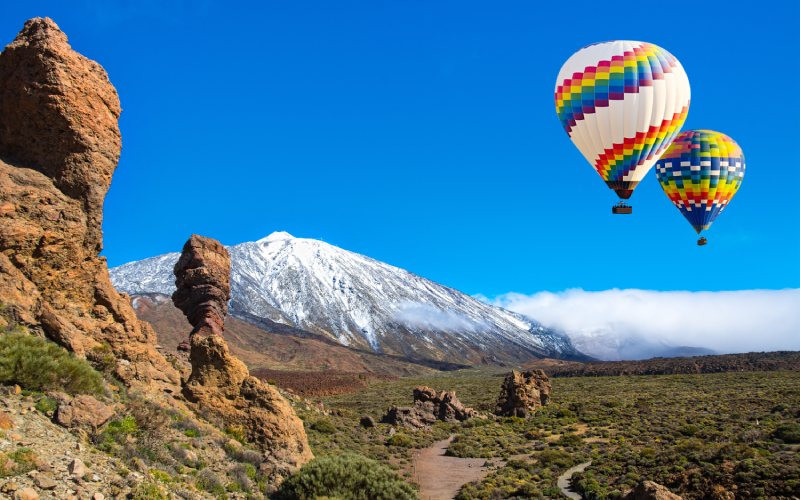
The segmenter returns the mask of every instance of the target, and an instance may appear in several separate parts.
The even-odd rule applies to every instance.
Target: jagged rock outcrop
[[[497,404],[496,414],[500,416],[513,416],[525,418],[534,412],[540,407],[547,404],[550,398],[551,386],[548,376],[541,370],[533,370],[521,372],[514,370],[506,376],[503,382]]]
[[[102,247],[102,205],[120,154],[121,143],[118,122],[120,107],[118,96],[102,67],[71,49],[64,33],[48,17],[28,20],[14,41],[0,53],[0,302],[9,321],[22,324],[88,359],[113,357],[113,371],[124,383],[150,389],[178,389],[179,374],[156,349],[156,338],[152,328],[138,320],[127,297],[120,295],[110,283],[106,261],[98,255]]]
[[[227,251],[218,241],[193,234],[183,247],[183,252],[175,267],[177,289],[173,295],[174,304],[182,310],[193,326],[190,338],[190,360],[192,371],[183,388],[184,395],[203,414],[228,427],[238,427],[243,431],[248,441],[260,447],[271,460],[276,475],[281,476],[313,458],[302,423],[289,404],[275,388],[250,375],[246,366],[230,352],[222,334],[230,291],[230,259]]]
[[[682,497],[671,492],[664,486],[652,481],[641,481],[623,498],[626,500],[682,500]]]
[[[433,424],[438,420],[447,422],[462,421],[477,416],[477,412],[471,408],[465,407],[458,399],[454,391],[443,391],[438,393],[433,389],[423,386],[418,386],[413,389],[413,405],[409,407],[403,407],[393,406],[388,409],[386,414],[382,417],[381,422],[389,424],[414,428],[422,428]]]

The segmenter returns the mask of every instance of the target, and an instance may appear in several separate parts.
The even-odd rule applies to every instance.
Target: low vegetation
[[[629,375],[686,374],[756,371],[800,371],[800,352],[788,351],[777,351],[775,352],[756,352],[736,354],[696,356],[686,357],[656,358],[643,360],[581,363],[575,362],[554,362],[550,360],[532,363],[531,367],[543,368],[550,376],[558,377],[571,376],[606,376]]]
[[[89,363],[76,357],[59,346],[42,338],[21,332],[13,332],[0,335],[0,384],[17,384],[25,389],[37,391],[59,390],[72,394],[84,393],[89,394],[100,394],[104,392],[103,378]]]
[[[345,500],[409,500],[417,498],[415,490],[398,476],[395,472],[373,460],[354,454],[318,458],[303,466],[300,471],[289,478],[283,483],[277,495],[280,500],[296,500],[315,499],[321,497],[337,498]]]
[[[410,404],[412,387],[419,385],[455,391],[465,404],[484,411],[492,411],[502,381],[500,372],[468,370],[369,385],[358,392],[323,398],[326,424],[319,430],[320,411],[313,401],[299,407],[315,454],[322,459],[353,451],[387,465],[408,478],[413,451],[452,434],[456,434],[447,454],[462,457],[486,457],[500,465],[483,480],[463,486],[458,498],[559,497],[555,479],[569,467],[592,460],[585,472],[574,475],[579,489],[589,499],[619,498],[641,479],[653,480],[688,498],[712,497],[730,492],[741,498],[791,497],[800,491],[800,460],[797,446],[800,436],[800,371],[785,371],[673,375],[555,378],[553,382],[553,400],[530,419],[508,418],[473,420],[460,424],[437,423],[428,431],[400,430],[392,436],[386,423],[366,430],[358,425],[363,414],[378,419],[388,406]]]

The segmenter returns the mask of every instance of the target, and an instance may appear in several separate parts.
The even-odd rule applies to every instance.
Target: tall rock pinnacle
[[[137,319],[128,298],[120,295],[111,285],[105,260],[98,255],[102,245],[102,205],[120,154],[121,143],[117,120],[121,110],[117,94],[101,66],[72,50],[65,35],[51,19],[37,18],[27,21],[15,40],[0,53],[0,303],[5,305],[4,316],[48,337],[81,356],[100,359],[110,350],[114,357],[113,371],[124,383],[150,389],[177,390],[179,374],[156,349],[156,337],[151,327]]]
[[[50,18],[35,18],[28,21],[13,42],[6,47],[0,58],[0,151],[5,159],[19,165],[38,170],[51,179],[57,188],[69,197],[81,201],[87,214],[86,247],[100,251],[102,244],[101,232],[103,201],[120,156],[121,142],[118,120],[121,110],[118,96],[103,67],[71,49],[66,36]]]
[[[231,353],[222,335],[230,292],[230,260],[228,252],[218,241],[193,234],[184,246],[180,257],[174,268],[177,289],[172,298],[176,306],[182,310],[193,327],[190,340],[190,360],[192,371],[184,385],[183,393],[199,412],[228,426],[239,426],[249,441],[259,446],[272,462],[274,475],[281,477],[313,458],[302,423],[288,403],[275,388],[250,375],[246,366]]]

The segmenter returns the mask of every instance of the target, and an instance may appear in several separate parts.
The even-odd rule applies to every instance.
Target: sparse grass
[[[102,394],[104,389],[102,376],[86,361],[79,359],[54,343],[35,336],[23,333],[8,333],[0,335],[0,383],[9,384],[17,384],[26,389],[40,391],[59,390],[74,394]]]
[[[26,473],[34,469],[36,465],[37,457],[35,453],[30,449],[25,447],[21,447],[11,452],[4,453],[0,453],[0,477],[5,477],[14,476]]]

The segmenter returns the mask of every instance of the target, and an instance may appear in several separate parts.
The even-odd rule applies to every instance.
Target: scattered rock
[[[38,474],[34,480],[35,485],[39,488],[45,490],[51,490],[56,488],[57,484],[54,479],[50,475],[46,474]]]
[[[66,402],[59,404],[55,414],[55,421],[61,425],[68,428],[79,427],[92,429],[96,429],[106,423],[114,414],[114,410],[110,407],[102,403],[93,397],[88,395],[79,395]]]
[[[362,416],[360,420],[360,425],[365,428],[373,428],[377,425],[376,424],[375,420],[370,416]]]
[[[38,500],[39,496],[35,489],[30,487],[26,487],[18,490],[14,493],[14,498],[17,500]]]
[[[527,417],[541,407],[549,402],[551,389],[551,385],[548,376],[541,370],[535,370],[520,372],[514,370],[506,376],[503,382],[497,404],[496,415],[505,416]]]
[[[448,422],[461,421],[477,416],[477,412],[470,408],[465,407],[457,398],[454,391],[443,391],[439,393],[428,387],[420,386],[413,389],[414,406],[408,407],[392,406],[382,418],[380,422],[415,428],[421,428],[429,426],[439,420]]]
[[[642,481],[635,486],[624,498],[624,500],[682,500],[682,497],[671,492],[664,486],[652,481]]]
[[[78,458],[74,458],[69,464],[68,469],[69,474],[78,478],[83,478],[87,472],[87,468],[82,460]]]
[[[193,327],[190,337],[190,362],[192,370],[183,387],[183,394],[200,412],[224,422],[227,427],[240,427],[249,442],[261,448],[272,461],[272,476],[283,477],[313,458],[302,423],[289,404],[275,388],[250,375],[246,365],[230,353],[222,334],[230,291],[230,260],[228,252],[218,241],[193,234],[183,247],[182,254],[174,268],[177,289],[173,295],[173,303],[182,310]]]
[[[13,481],[9,481],[0,486],[0,493],[9,494],[9,495],[19,489],[19,487],[17,483]]]

